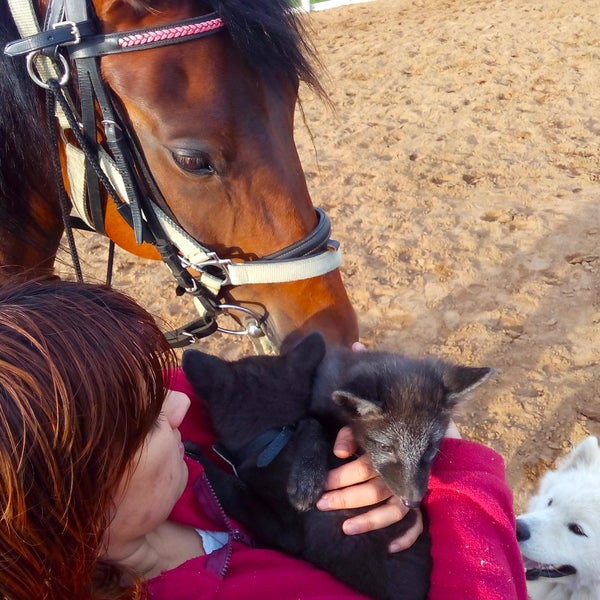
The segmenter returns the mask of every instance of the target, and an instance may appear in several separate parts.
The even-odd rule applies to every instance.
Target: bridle
[[[176,279],[178,292],[191,295],[201,317],[166,335],[174,347],[184,346],[217,331],[252,336],[269,351],[273,351],[266,317],[244,306],[224,303],[222,296],[227,287],[248,284],[280,283],[316,277],[337,269],[342,262],[338,243],[330,239],[331,224],[326,214],[317,207],[318,224],[307,236],[276,252],[251,261],[234,262],[220,257],[186,232],[178,223],[157,186],[127,124],[120,114],[100,74],[100,58],[105,55],[143,50],[194,40],[223,31],[226,25],[216,12],[158,27],[107,34],[99,33],[98,21],[87,0],[51,0],[42,28],[38,22],[31,0],[7,0],[21,38],[8,44],[4,51],[9,57],[25,56],[29,75],[37,85],[47,90],[52,111],[48,116],[53,130],[57,119],[67,159],[70,201],[60,203],[75,210],[78,216],[63,218],[77,274],[82,278],[70,227],[77,226],[106,235],[101,189],[105,190],[114,202],[118,211],[133,229],[137,243],[148,242],[154,245]],[[217,322],[218,316],[240,312],[247,326],[239,331],[220,327]],[[98,143],[97,105],[101,113],[101,132],[109,151]],[[70,87],[72,64],[76,70],[77,90]],[[57,149],[56,170],[62,174]],[[63,176],[58,176],[64,192]]]

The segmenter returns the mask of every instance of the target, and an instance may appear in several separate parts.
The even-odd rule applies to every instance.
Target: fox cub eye
[[[552,498],[548,500],[547,506],[551,506],[553,502],[553,499]]]
[[[580,536],[583,536],[588,537],[578,524],[574,523],[570,523],[568,526],[569,530],[573,533]]]
[[[425,453],[422,458],[423,462],[427,464],[431,464],[435,458],[437,454],[438,450],[437,447],[429,447],[427,451]]]
[[[393,453],[394,451],[394,446],[383,442],[376,442],[376,444],[379,450],[386,453]]]

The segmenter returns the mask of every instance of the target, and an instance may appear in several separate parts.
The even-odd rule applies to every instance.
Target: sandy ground
[[[521,510],[541,473],[589,433],[600,435],[600,206],[597,199],[600,176],[600,4],[589,0],[426,0],[379,0],[307,15],[329,77],[324,81],[337,110],[333,113],[304,89],[301,96],[314,142],[299,118],[296,137],[314,202],[327,210],[344,251],[343,275],[360,320],[361,338],[368,346],[403,352],[414,356],[435,355],[467,364],[494,366],[496,374],[463,408],[457,420],[464,436],[490,445],[504,456],[517,510]],[[120,253],[114,282],[163,319],[180,324],[194,315],[187,302],[173,297],[171,280],[163,267]],[[101,278],[104,241],[94,237],[82,240],[87,272]],[[220,337],[202,345],[230,359],[250,350],[248,344]]]

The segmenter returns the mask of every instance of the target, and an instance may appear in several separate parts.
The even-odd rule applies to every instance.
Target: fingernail
[[[327,510],[329,507],[329,502],[327,498],[326,497],[322,497],[317,501],[316,506],[319,510]]]
[[[334,448],[334,452],[336,453],[340,452],[348,454],[351,450],[349,444],[345,442],[340,442],[335,444]]]
[[[399,543],[391,543],[388,548],[388,550],[390,553],[394,553],[399,551],[402,549]]]
[[[356,524],[352,523],[344,523],[343,528],[343,530],[346,534],[351,535],[359,533],[359,528]]]

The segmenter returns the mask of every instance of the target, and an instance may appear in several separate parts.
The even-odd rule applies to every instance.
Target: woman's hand
[[[393,495],[382,480],[376,473],[365,454],[356,459],[330,471],[326,483],[326,491],[317,503],[319,510],[330,510],[366,507],[383,502],[380,506],[371,509],[362,514],[343,521],[343,531],[347,534],[357,534],[382,528],[399,521],[406,515],[409,509],[405,507],[401,500]],[[390,552],[398,552],[411,546],[423,530],[422,513],[417,509],[417,518],[414,524],[401,536],[391,542],[388,548]],[[334,454],[339,458],[349,458],[357,449],[350,427],[343,427],[338,434],[334,447]]]

